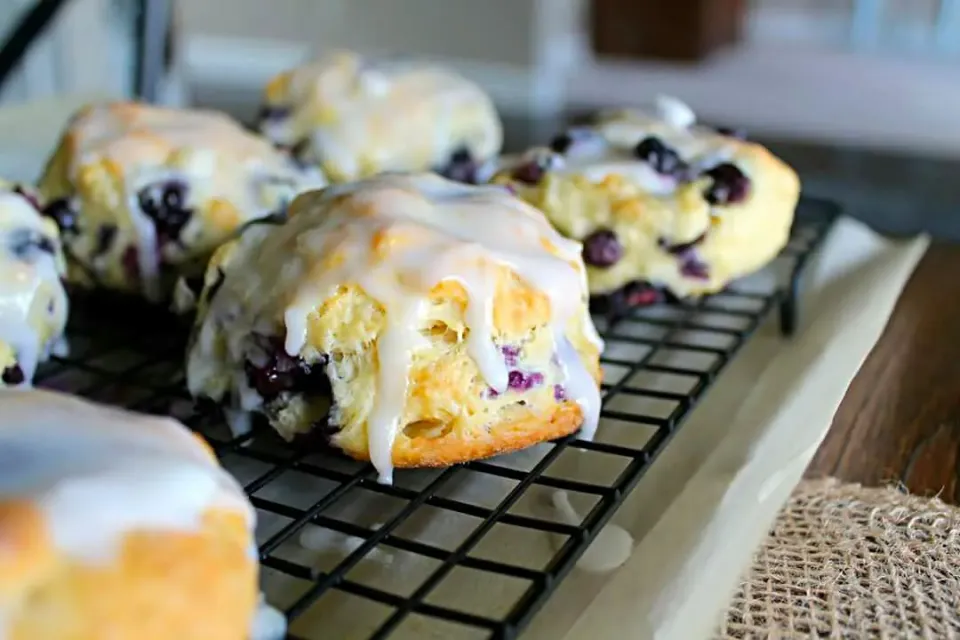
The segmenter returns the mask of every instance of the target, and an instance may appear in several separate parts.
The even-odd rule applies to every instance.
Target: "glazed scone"
[[[535,148],[499,171],[492,181],[512,187],[521,198],[541,209],[560,232],[583,243],[590,290],[595,303],[612,310],[655,301],[664,293],[680,298],[695,297],[719,291],[732,280],[759,269],[776,256],[788,240],[800,188],[797,173],[763,147],[732,134],[696,125],[693,112],[684,104],[669,98],[660,98],[657,109],[614,112],[602,115],[594,125],[572,129],[554,139],[549,147]]]
[[[258,609],[258,563],[252,537],[255,514],[236,481],[220,468],[208,446],[178,423],[168,418],[141,416],[49,391],[0,390],[0,623],[0,637],[9,640],[248,640]]]
[[[300,160],[318,164],[332,181],[344,182],[388,171],[437,171],[448,177],[466,182],[483,181],[484,166],[500,152],[503,129],[491,99],[476,85],[446,69],[417,62],[401,61],[372,62],[352,52],[336,52],[316,61],[277,75],[266,86],[259,124],[260,130],[277,144],[291,148]]]
[[[248,132],[228,116],[212,111],[171,109],[135,103],[111,103],[84,108],[71,120],[41,179],[40,190],[48,203],[47,214],[57,220],[67,250],[69,279],[84,285],[96,285],[131,293],[140,293],[153,302],[168,299],[178,276],[201,275],[210,253],[243,223],[283,210],[296,193],[325,184],[322,175],[314,168],[303,167],[262,137]]]
[[[583,425],[582,437],[590,437],[597,424],[600,341],[587,311],[587,292],[580,245],[559,235],[539,212],[499,187],[466,185],[431,174],[385,174],[367,180],[302,195],[293,202],[289,220],[280,225],[256,224],[215,254],[207,273],[187,362],[188,387],[193,394],[224,402],[236,429],[242,428],[245,412],[261,412],[286,440],[315,430],[352,457],[373,462],[383,482],[390,482],[393,467],[440,466],[498,454],[571,433]]]
[[[41,215],[38,197],[31,189],[0,180],[0,387],[28,385],[32,379],[38,363],[44,361],[57,346],[63,344],[63,334],[68,315],[69,302],[61,280],[66,270],[57,224]]]

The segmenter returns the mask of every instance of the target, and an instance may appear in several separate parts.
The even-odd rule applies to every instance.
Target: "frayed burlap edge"
[[[716,638],[960,638],[960,510],[935,499],[913,497],[893,489],[873,489],[829,480],[803,481],[784,507],[732,601]]]

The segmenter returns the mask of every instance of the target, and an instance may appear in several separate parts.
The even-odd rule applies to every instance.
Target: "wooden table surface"
[[[807,477],[831,476],[870,486],[901,484],[912,493],[920,495],[938,495],[947,502],[960,505],[960,276],[960,247],[934,243],[922,259],[907,285],[881,338],[855,378],[838,411],[832,427],[807,471]]]

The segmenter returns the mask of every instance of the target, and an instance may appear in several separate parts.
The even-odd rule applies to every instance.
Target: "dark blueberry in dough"
[[[627,283],[620,289],[607,294],[591,297],[590,304],[592,310],[613,317],[618,317],[626,314],[633,308],[657,304],[673,298],[664,290],[646,281],[640,280]]]
[[[746,140],[747,136],[745,130],[737,128],[721,127],[717,127],[715,131],[721,135],[736,138],[742,140]]]
[[[682,260],[680,270],[683,275],[690,278],[702,280],[709,280],[709,270],[706,264],[694,256],[690,256]]]
[[[25,380],[25,376],[21,368],[18,364],[15,364],[3,370],[2,375],[2,380],[5,384],[13,386],[22,384]]]
[[[517,370],[508,372],[508,388],[518,391],[527,391],[544,383],[544,374],[537,372],[527,373]]]
[[[31,229],[19,229],[11,233],[9,249],[17,258],[22,260],[31,261],[35,259],[38,253],[44,253],[55,256],[57,245],[55,241]]]
[[[559,384],[555,384],[553,390],[554,397],[557,402],[565,401],[566,397],[566,390],[563,386]]]
[[[512,175],[513,179],[531,185],[535,185],[539,183],[547,171],[540,163],[534,159],[519,166],[513,170]]]
[[[153,219],[157,232],[157,240],[158,246],[178,240],[182,230],[189,221],[193,212],[186,207],[186,198],[187,186],[180,182],[171,181],[153,184],[146,187],[139,192],[138,197],[139,205],[144,214]]]
[[[437,172],[448,179],[469,184],[476,184],[478,181],[479,165],[473,158],[469,150],[465,148],[460,148],[453,153],[450,158],[449,163]]]
[[[77,218],[77,214],[70,205],[68,199],[64,198],[60,198],[52,201],[41,211],[43,215],[54,220],[63,234],[72,233],[78,232]]]
[[[258,119],[260,122],[281,120],[289,116],[292,112],[292,108],[284,106],[280,106],[262,105],[258,112]]]
[[[746,199],[750,190],[750,180],[738,167],[731,163],[723,163],[705,172],[705,175],[713,179],[713,183],[706,191],[704,196],[709,203],[717,205],[735,204]]]
[[[501,351],[504,356],[505,364],[509,366],[516,366],[517,364],[520,352],[520,348],[512,345],[506,345],[501,347]]]
[[[649,164],[655,171],[663,175],[672,176],[682,174],[686,169],[686,165],[681,159],[677,152],[666,145],[658,138],[650,136],[638,143],[634,150],[635,157]]]
[[[658,241],[659,246],[665,251],[674,255],[681,255],[687,253],[705,240],[706,233],[704,232],[689,242],[672,244],[666,238],[660,238]]]
[[[98,229],[97,243],[94,252],[94,256],[99,256],[108,252],[112,246],[118,230],[116,226],[112,225],[103,225]]]
[[[286,352],[282,341],[278,338],[266,338],[262,336],[255,336],[255,349],[263,356],[261,365],[248,359],[244,364],[248,383],[265,400],[270,400],[285,391],[295,391],[313,395],[319,392],[329,393],[329,382],[323,370],[323,361],[312,365],[305,362],[302,358],[291,356]]]
[[[550,148],[557,153],[563,154],[567,152],[574,142],[573,137],[568,133],[562,133],[553,138],[550,143]]]
[[[592,233],[584,239],[582,253],[584,261],[589,265],[604,268],[612,266],[620,260],[623,254],[623,248],[615,232],[608,229],[600,229]]]
[[[39,202],[36,197],[29,193],[25,191],[22,187],[18,185],[13,188],[13,192],[18,194],[29,202],[34,209],[42,213],[42,208]]]

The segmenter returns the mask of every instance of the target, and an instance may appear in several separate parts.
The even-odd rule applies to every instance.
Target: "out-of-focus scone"
[[[541,209],[562,234],[582,241],[593,303],[617,312],[625,307],[658,301],[664,293],[683,298],[718,292],[732,280],[759,269],[776,256],[788,240],[800,188],[797,173],[763,147],[731,133],[696,125],[691,109],[673,98],[660,98],[656,109],[611,112],[600,116],[595,124],[572,129],[556,137],[548,147],[535,148],[499,171],[492,181],[510,185],[520,197]]]
[[[387,171],[437,171],[447,177],[466,182],[479,182],[489,177],[484,168],[501,151],[502,126],[492,101],[478,86],[446,69],[411,61],[372,61],[350,52],[336,52],[316,61],[277,75],[266,86],[259,124],[260,130],[276,143],[290,148],[301,161],[317,163],[332,180],[340,182],[363,178]]]
[[[205,444],[177,422],[166,418],[141,416],[49,391],[0,390],[0,636],[7,640],[247,640],[258,605],[257,560],[252,541],[254,513],[236,482],[218,464]]]
[[[68,299],[60,278],[65,274],[65,264],[57,226],[53,221],[41,216],[38,195],[29,188],[0,180],[0,387],[28,385],[32,379],[38,363],[44,361],[56,347],[63,344],[63,334],[68,314]]]
[[[242,428],[246,412],[261,412],[285,439],[316,430],[352,457],[372,460],[384,482],[390,481],[393,467],[442,466],[510,451],[573,432],[583,425],[582,437],[590,437],[597,423],[600,342],[588,313],[586,284],[580,245],[559,235],[539,212],[499,187],[463,185],[432,174],[385,174],[371,179],[302,195],[293,202],[289,219],[281,225],[255,224],[215,254],[207,273],[187,362],[188,387],[193,394],[223,401],[236,428]]]
[[[163,108],[136,103],[112,103],[85,107],[70,121],[39,185],[48,204],[46,213],[58,222],[67,249],[69,280],[85,285],[96,285],[126,292],[139,292],[151,301],[166,300],[179,276],[201,275],[211,252],[245,222],[282,211],[297,193],[326,184],[318,169],[299,166],[294,159],[262,137],[247,131],[226,115],[211,111]]]

